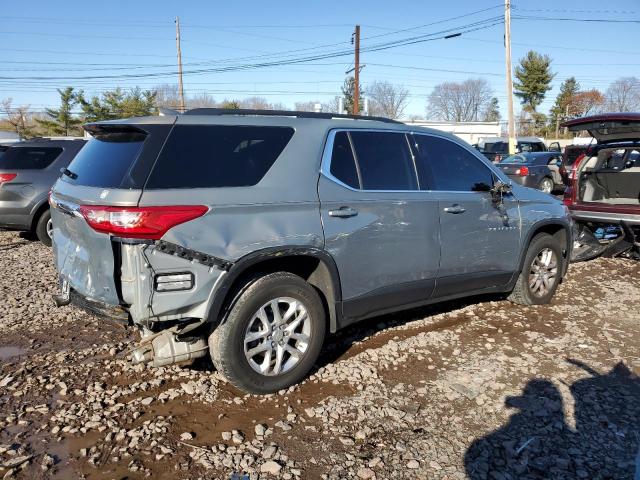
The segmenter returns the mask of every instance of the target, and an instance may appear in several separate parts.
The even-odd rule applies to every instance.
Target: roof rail
[[[204,108],[195,108],[184,113],[184,115],[229,115],[282,116],[305,118],[328,119],[343,119],[366,120],[390,123],[401,124],[402,122],[384,117],[368,116],[342,114],[319,112],[289,111],[283,110],[269,110],[247,109]]]

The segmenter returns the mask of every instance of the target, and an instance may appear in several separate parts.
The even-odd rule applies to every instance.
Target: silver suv
[[[473,148],[453,136],[384,119],[306,113],[196,109],[184,114],[88,124],[85,128],[93,137],[55,185],[51,198],[55,257],[62,290],[55,300],[61,305],[72,302],[93,312],[131,323],[140,329],[142,339],[133,354],[134,361],[162,365],[190,360],[210,354],[217,369],[234,385],[253,393],[275,392],[302,380],[316,361],[327,333],[373,316],[430,303],[478,294],[504,292],[515,302],[528,305],[549,303],[567,268],[571,245],[570,220],[563,203],[544,193],[508,183],[508,178]]]

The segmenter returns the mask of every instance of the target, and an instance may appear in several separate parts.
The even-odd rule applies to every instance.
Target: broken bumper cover
[[[125,324],[130,324],[130,319],[129,314],[123,307],[109,305],[105,303],[89,299],[72,289],[69,291],[69,303],[91,314],[99,317],[113,320]]]

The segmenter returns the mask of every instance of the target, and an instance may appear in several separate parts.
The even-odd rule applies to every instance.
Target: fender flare
[[[342,312],[339,306],[342,300],[340,279],[337,266],[332,256],[320,248],[307,246],[285,246],[281,247],[271,247],[253,252],[242,257],[233,263],[221,280],[215,291],[206,316],[207,323],[216,325],[228,302],[228,297],[236,281],[252,267],[266,261],[280,258],[300,256],[317,258],[327,268],[330,276],[333,298],[328,300],[330,332],[335,332],[342,316]]]

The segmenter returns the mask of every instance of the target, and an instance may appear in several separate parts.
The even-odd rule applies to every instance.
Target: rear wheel
[[[232,384],[245,391],[262,394],[275,392],[299,382],[309,371],[319,355],[325,335],[325,314],[322,302],[314,288],[298,276],[285,272],[277,272],[260,277],[246,285],[234,302],[225,320],[214,330],[209,339],[210,352],[214,365]]]
[[[44,245],[48,246],[52,246],[52,237],[53,227],[49,208],[47,209],[40,215],[36,225],[35,232],[37,237]]]
[[[536,305],[549,303],[555,292],[560,282],[563,263],[562,248],[554,237],[545,233],[540,233],[533,238],[529,246],[522,269],[515,286],[508,299],[515,303],[525,305]]]
[[[553,190],[554,185],[553,180],[547,177],[546,177],[541,180],[541,181],[538,187],[538,189],[546,193],[547,193],[551,194]]]

